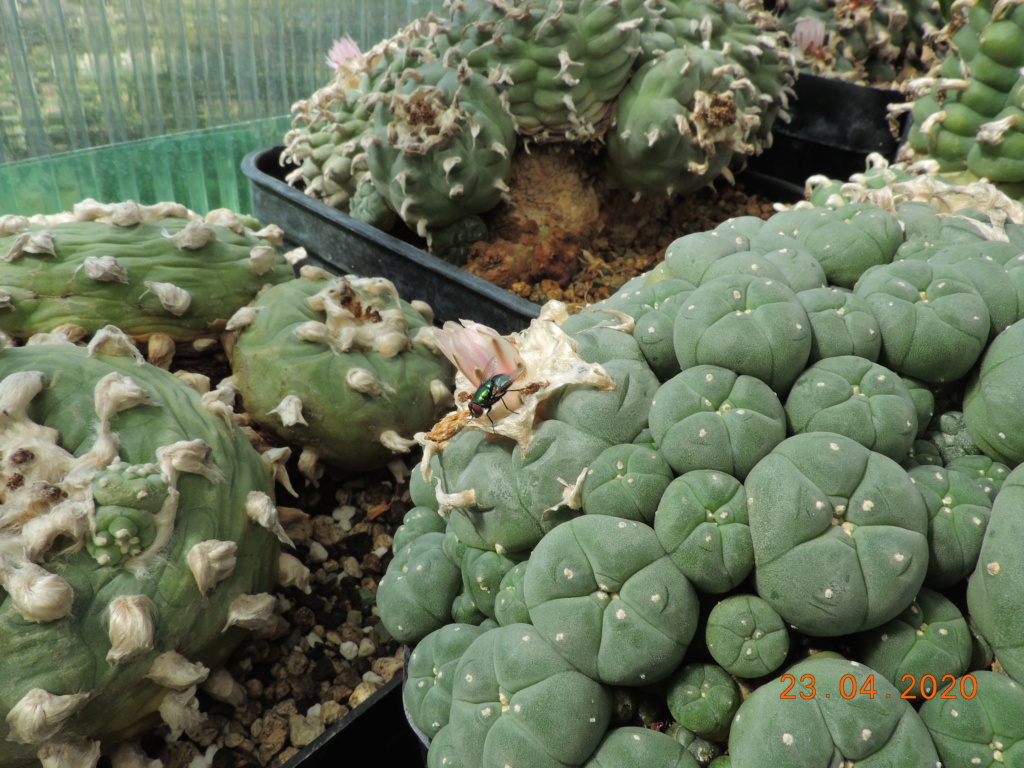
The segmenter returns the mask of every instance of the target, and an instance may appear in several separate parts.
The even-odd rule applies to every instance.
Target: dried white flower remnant
[[[175,316],[182,316],[189,308],[191,301],[191,295],[188,291],[170,283],[153,281],[144,281],[147,290],[143,295],[151,291],[156,295],[163,308]]]
[[[12,707],[6,718],[10,729],[9,740],[24,744],[38,744],[55,736],[61,729],[64,722],[83,706],[90,697],[90,693],[81,693],[65,695],[56,695],[38,687],[30,690]]]
[[[273,595],[266,593],[251,595],[241,595],[232,602],[229,608],[227,620],[223,632],[232,626],[237,626],[245,629],[256,630],[268,625],[275,620],[275,612],[276,600]]]
[[[82,268],[90,279],[102,282],[118,282],[126,284],[129,282],[126,268],[121,265],[114,256],[107,255],[97,257],[91,256],[83,260]]]
[[[179,653],[171,650],[157,656],[145,676],[161,685],[181,692],[206,680],[210,671],[206,666],[200,663],[193,663]]]
[[[249,259],[251,268],[256,275],[262,275],[268,272],[273,267],[276,254],[275,248],[268,246],[255,246],[250,251],[250,255]]]
[[[309,426],[302,414],[302,401],[297,395],[286,395],[276,407],[267,412],[278,416],[285,427],[290,427],[300,424]]]
[[[279,541],[288,546],[295,547],[281,525],[276,507],[270,497],[262,491],[251,491],[247,496],[245,507],[248,518],[275,534]]]
[[[171,691],[166,694],[159,707],[159,712],[163,720],[169,727],[175,740],[182,732],[200,725],[205,719],[205,715],[199,709],[199,705],[195,695],[196,687],[192,686],[183,691]]]
[[[106,616],[111,647],[106,656],[107,662],[113,666],[133,660],[153,649],[155,631],[154,617],[156,607],[151,598],[145,595],[137,595],[121,595],[113,599],[108,607]]]
[[[197,543],[191,548],[186,558],[189,567],[195,579],[200,592],[205,595],[209,590],[232,573],[237,564],[237,543],[232,541],[223,541],[211,539]]]
[[[73,589],[65,579],[25,559],[18,559],[14,556],[0,553],[0,585],[7,591],[13,602],[15,608],[25,619],[39,623],[49,622],[65,617],[70,613],[74,597]]]

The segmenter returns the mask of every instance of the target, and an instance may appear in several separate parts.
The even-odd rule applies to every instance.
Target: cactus
[[[248,303],[261,289],[291,278],[291,267],[279,250],[284,234],[272,225],[254,232],[254,222],[224,210],[213,211],[204,218],[172,202],[143,207],[131,201],[108,205],[88,199],[76,205],[73,212],[30,220],[14,216],[0,217],[0,330],[19,340],[70,324],[92,335],[111,323],[139,341],[162,335],[178,342],[217,338],[234,312]]]
[[[699,736],[713,740],[720,740],[728,733],[730,722],[740,704],[741,696],[739,687],[725,670],[715,664],[684,664],[667,681],[666,696],[669,708],[676,721]]]
[[[235,337],[229,346],[234,379],[247,411],[264,427],[286,441],[302,446],[307,458],[358,471],[380,466],[411,447],[413,434],[432,425],[438,409],[450,403],[449,366],[434,346],[427,308],[400,300],[392,283],[381,278],[336,278],[314,267],[304,267],[301,276],[269,290],[230,319],[229,326]]]
[[[0,766],[26,766],[47,754],[64,753],[75,764],[95,764],[100,741],[115,741],[152,723],[158,711],[174,735],[201,722],[195,691],[249,630],[273,620],[274,599],[268,592],[277,580],[278,540],[290,544],[277,520],[270,472],[240,430],[204,408],[199,394],[175,376],[118,351],[131,348],[127,338],[110,331],[90,347],[40,345],[0,350],[0,446],[5,550],[0,562],[6,647],[2,672],[3,747]]]
[[[785,114],[795,72],[776,21],[758,0],[703,0],[699,2],[615,0],[449,0],[447,19],[425,16],[365,53],[341,47],[332,82],[292,108],[295,116],[282,159],[302,164],[286,177],[311,195],[381,228],[389,226],[389,208],[424,240],[429,251],[458,264],[466,260],[470,244],[486,237],[486,214],[511,197],[510,182],[519,147],[546,142],[569,146],[570,151],[601,155],[614,183],[637,194],[669,195],[691,191],[742,169],[746,158],[769,145],[773,122]]]
[[[932,699],[948,686],[948,680],[959,676],[968,670],[971,658],[971,637],[966,621],[958,608],[939,593],[923,588],[913,603],[900,615],[882,626],[857,636],[857,659],[886,678],[890,683],[904,691],[903,696],[909,700],[918,702]]]
[[[768,603],[755,595],[737,594],[725,598],[711,610],[708,616],[706,635],[707,648],[716,662],[731,675],[746,678],[758,678],[772,673],[783,664],[790,647],[790,637],[784,621]]]
[[[1007,208],[940,210],[908,199],[891,206],[845,202],[833,208],[795,207],[763,221],[742,217],[674,242],[665,263],[575,316],[551,301],[527,330],[504,337],[466,321],[441,329],[442,346],[458,369],[455,410],[420,439],[425,449],[412,496],[421,509],[402,544],[446,560],[441,577],[397,556],[378,593],[387,628],[429,614],[417,632],[463,619],[520,633],[616,698],[615,713],[587,758],[529,751],[536,764],[604,764],[636,725],[668,730],[680,744],[729,739],[727,760],[710,748],[700,764],[775,765],[869,761],[894,765],[935,765],[938,757],[925,723],[901,697],[912,676],[916,699],[937,699],[945,681],[992,666],[1020,676],[1020,591],[1015,580],[1021,481],[972,429],[968,397],[989,393],[995,429],[1011,434],[1020,380],[1012,364],[1016,325],[996,333],[987,307],[1011,317],[1014,250],[1024,243],[1021,228],[1004,218]],[[500,692],[457,705],[466,721],[456,728],[457,680],[450,722],[436,734],[427,763],[475,764],[521,738],[487,728]],[[738,698],[691,685],[674,713],[666,696],[675,675],[705,673],[747,697],[729,720]],[[635,753],[679,761],[678,747],[654,736]],[[925,320],[914,328],[894,318],[901,291]],[[470,671],[468,649],[459,670],[506,675],[491,651]],[[705,304],[713,309],[702,325],[689,317]],[[908,378],[892,362],[917,360]],[[570,726],[575,739],[593,736],[588,727]],[[928,427],[946,424],[942,440]],[[704,627],[705,647],[692,642]],[[549,731],[531,731],[539,745]]]
[[[922,56],[925,40],[943,24],[938,3],[918,0],[883,0],[868,4],[847,3],[836,0],[785,0],[775,5],[783,28],[793,40],[793,52],[802,71],[855,82],[892,84],[905,72],[923,68]]]
[[[698,768],[699,763],[684,746],[672,737],[646,728],[634,727],[622,727],[610,730],[586,763],[583,768],[613,768],[626,765],[658,765],[667,768]]]
[[[1024,333],[1024,321],[1019,321],[992,341],[984,353],[977,374],[971,377],[964,395],[962,419],[964,437],[970,441],[970,445],[960,454],[983,453],[992,459],[1013,468],[1024,460],[1024,437],[1017,426],[1020,419],[1020,409],[1012,405],[1020,402],[1019,372],[1021,368],[1020,339]]]
[[[901,690],[866,666],[839,658],[812,657],[787,669],[785,674],[759,687],[741,705],[735,716],[729,739],[730,765],[735,768],[769,765],[812,765],[844,760],[869,761],[882,765],[936,766],[940,764],[928,730],[910,703],[900,698]]]
[[[943,690],[944,696],[931,698],[922,704],[919,713],[935,744],[944,766],[1012,764],[1019,759],[1024,731],[1021,725],[1021,716],[1024,712],[1024,691],[1019,683],[999,674],[986,670],[980,670],[944,682],[947,687]]]
[[[790,431],[795,434],[810,432],[835,432],[851,438],[868,448],[899,462],[907,453],[918,433],[917,410],[908,389],[899,376],[883,366],[855,356],[842,356],[823,359],[808,367],[795,382],[784,405]]]
[[[869,629],[891,619],[910,604],[924,581],[928,560],[926,505],[906,473],[894,461],[836,433],[812,432],[787,438],[751,470],[745,482],[756,567],[757,592],[797,630],[815,636],[834,636]]]
[[[938,172],[957,180],[988,179],[1019,200],[1024,176],[1024,137],[1022,133],[1021,68],[1024,63],[1024,8],[1016,1],[977,0],[955,4],[952,21],[945,31],[954,49],[941,63],[935,76],[918,82],[905,109],[911,111],[914,119],[907,145],[900,158],[914,163],[926,159],[934,162]]]

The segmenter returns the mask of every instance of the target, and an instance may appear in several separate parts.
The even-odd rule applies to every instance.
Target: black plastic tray
[[[375,755],[378,764],[392,768],[423,768],[424,755],[420,741],[410,728],[403,707],[401,687],[402,679],[400,674],[384,685],[368,699],[328,729],[284,764],[283,768],[336,768],[368,754]]]
[[[815,75],[800,74],[794,86],[796,97],[790,101],[791,120],[787,123],[777,119],[772,129],[773,145],[749,163],[749,167],[759,173],[802,185],[807,176],[820,173],[845,182],[852,174],[865,171],[867,155],[875,151],[890,160],[895,160],[899,145],[899,137],[891,132],[888,119],[888,105],[904,102],[906,98],[897,90],[851,83]]]
[[[241,168],[252,184],[254,214],[263,224],[274,223],[282,228],[289,244],[306,248],[312,261],[343,274],[384,277],[392,281],[405,300],[425,300],[433,309],[438,322],[467,318],[488,325],[505,335],[523,329],[538,315],[540,307],[438,258],[403,240],[373,227],[306,195],[283,181],[284,172],[279,163],[282,146],[253,151],[243,159]]]
[[[283,181],[287,172],[279,163],[282,145],[253,151],[243,159],[241,168],[252,184],[254,214],[264,224],[273,223],[283,228],[288,244],[305,247],[312,262],[334,271],[369,276],[383,276],[394,282],[402,298],[425,300],[433,309],[438,323],[466,318],[491,326],[504,335],[521,330],[538,315],[540,307],[430,254],[410,242],[377,229],[304,194]],[[737,177],[748,191],[782,202],[794,202],[804,197],[803,177],[796,183],[746,170]]]

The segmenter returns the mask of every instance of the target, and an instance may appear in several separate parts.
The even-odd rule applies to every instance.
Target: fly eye
[[[484,411],[483,407],[476,403],[470,403],[468,407],[469,410],[474,417],[478,417],[482,415]]]

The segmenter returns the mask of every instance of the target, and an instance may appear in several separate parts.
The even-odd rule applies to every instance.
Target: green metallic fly
[[[502,400],[507,393],[519,391],[510,389],[513,383],[525,373],[525,368],[520,368],[511,373],[499,373],[491,376],[481,383],[472,396],[468,406],[470,413],[477,418],[486,414],[493,427],[494,423],[489,414],[491,409],[500,402],[511,412],[515,412]]]

